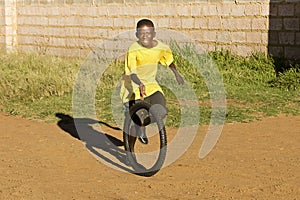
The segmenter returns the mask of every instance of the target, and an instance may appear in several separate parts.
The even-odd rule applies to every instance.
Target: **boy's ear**
[[[156,37],[156,32],[154,30],[153,34],[153,38]]]
[[[135,34],[138,39],[138,32],[135,33]]]

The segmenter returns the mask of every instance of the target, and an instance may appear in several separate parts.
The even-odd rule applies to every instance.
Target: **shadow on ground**
[[[89,151],[93,153],[98,159],[110,164],[120,169],[128,172],[133,173],[133,172],[129,167],[127,163],[126,156],[126,152],[122,149],[118,147],[123,146],[123,141],[120,140],[112,136],[94,129],[94,125],[101,124],[115,130],[120,130],[119,128],[111,126],[103,122],[87,118],[74,118],[68,115],[61,113],[56,113],[56,117],[60,119],[57,123],[58,126],[73,137],[78,139],[85,143],[85,145]],[[106,156],[98,152],[97,149],[101,151],[107,152],[109,156]],[[125,166],[121,165],[124,164]]]

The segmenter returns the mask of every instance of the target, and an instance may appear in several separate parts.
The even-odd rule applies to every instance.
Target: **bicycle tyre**
[[[146,102],[142,101],[140,101],[132,106],[130,113],[125,119],[124,125],[123,136],[124,146],[129,164],[131,165],[134,170],[134,173],[138,175],[145,176],[147,177],[152,176],[158,172],[160,170],[164,163],[166,157],[167,149],[167,138],[166,131],[163,119],[160,118],[158,114],[150,110],[150,104]],[[146,109],[153,117],[155,119],[159,132],[159,137],[160,145],[159,154],[157,159],[153,166],[147,169],[139,163],[137,161],[135,156],[130,147],[129,138],[129,133],[130,127],[133,122],[131,118],[133,114],[137,111],[142,108]]]

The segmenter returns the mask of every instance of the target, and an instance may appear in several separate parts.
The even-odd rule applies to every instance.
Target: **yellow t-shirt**
[[[146,97],[149,96],[158,91],[163,92],[156,80],[156,76],[157,72],[158,64],[159,63],[165,66],[169,66],[173,61],[173,56],[171,50],[168,45],[164,44],[160,41],[156,41],[158,42],[156,46],[152,48],[146,48],[142,46],[137,42],[135,42],[130,46],[126,55],[125,62],[125,74],[123,77],[122,85],[120,95],[124,104],[130,100],[135,100],[140,99],[140,94],[139,90],[138,85],[131,81],[130,76],[132,74],[136,74],[141,81],[145,85],[146,91]]]

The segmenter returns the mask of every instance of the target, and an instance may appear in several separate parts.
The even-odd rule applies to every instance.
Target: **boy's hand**
[[[172,62],[169,66],[170,68],[173,72],[179,85],[183,85],[184,83],[184,79],[183,78],[176,69],[175,64]]]
[[[142,84],[140,84],[139,87],[140,94],[141,98],[141,100],[144,100],[144,96],[146,96],[146,89],[144,85]]]
[[[177,81],[179,85],[183,85],[184,84],[184,80],[182,76],[178,73],[175,75]]]

